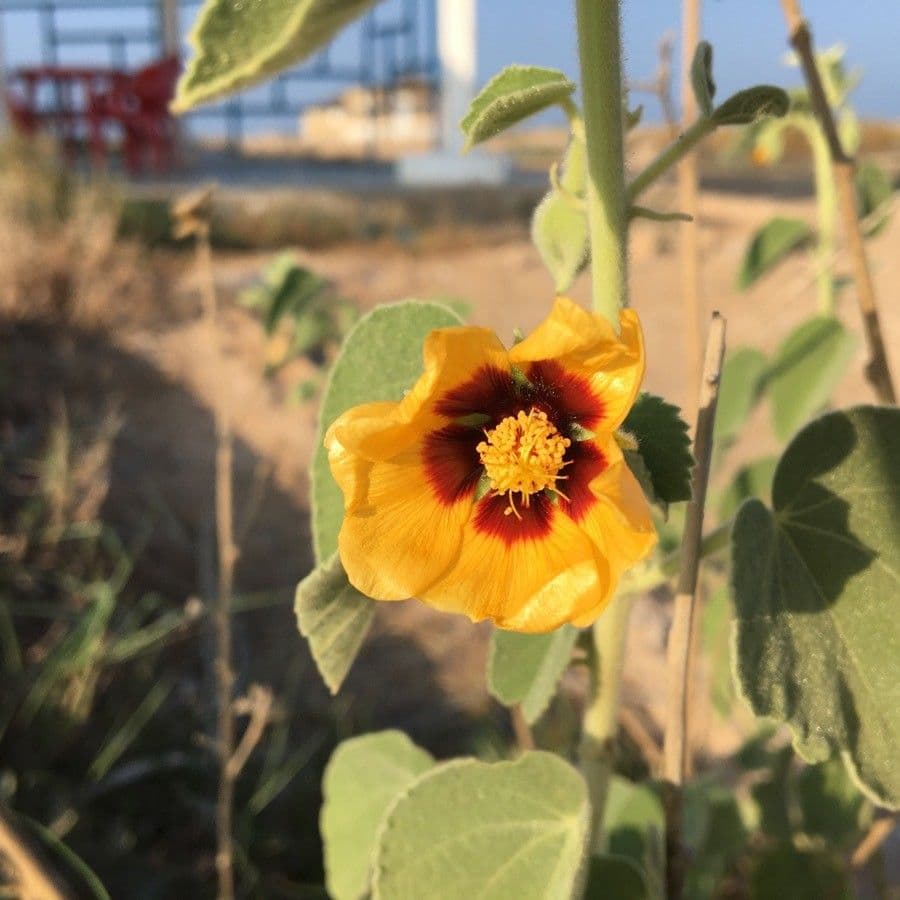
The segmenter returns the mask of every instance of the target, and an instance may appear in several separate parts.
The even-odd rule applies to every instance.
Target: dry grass
[[[148,267],[141,264],[139,248],[118,238],[121,204],[113,189],[101,184],[89,184],[62,170],[49,145],[15,139],[0,146],[0,290],[0,316],[9,321],[41,319],[93,328],[115,321],[124,302],[145,301],[152,287],[145,275]]]

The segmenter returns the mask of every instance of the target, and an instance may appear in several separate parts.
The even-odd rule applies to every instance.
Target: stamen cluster
[[[486,441],[481,442],[475,447],[495,495],[507,495],[509,503],[506,513],[518,515],[513,499],[514,492],[521,494],[523,506],[528,507],[533,494],[546,490],[552,490],[564,497],[557,487],[557,481],[566,477],[558,474],[565,465],[564,458],[572,440],[561,435],[542,410],[532,408],[527,413],[521,409],[516,416],[506,416],[495,428],[485,431]]]

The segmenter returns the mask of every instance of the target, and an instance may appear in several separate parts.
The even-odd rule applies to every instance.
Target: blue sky
[[[821,49],[839,41],[846,45],[848,62],[865,70],[863,80],[853,99],[861,116],[900,118],[900,0],[804,0],[805,11],[812,21],[816,40]],[[769,82],[788,86],[799,82],[799,73],[782,65],[786,49],[783,21],[778,0],[704,0],[704,35],[715,47],[715,71],[720,97],[753,83]],[[576,42],[573,17],[574,0],[541,3],[524,0],[480,0],[478,74],[482,83],[509,62],[529,63],[561,68],[572,76],[577,76]],[[623,6],[625,67],[632,79],[648,78],[655,71],[657,41],[666,30],[679,28],[680,0],[625,0]],[[7,15],[5,19],[6,64],[10,67],[39,61],[37,16]],[[125,30],[144,27],[153,19],[140,11],[122,13],[86,12],[60,14],[61,27],[104,30],[117,27]],[[73,49],[65,62],[108,63],[101,48]],[[306,90],[301,99],[328,98],[341,90],[338,85],[320,85]],[[135,48],[129,63],[138,65],[150,50]],[[353,38],[352,33],[342,38],[334,55],[339,57],[342,45],[347,53]],[[655,119],[659,114],[652,99],[647,100],[647,118]],[[183,12],[183,29],[188,29],[193,11]],[[390,4],[399,0],[389,0],[383,14],[390,15]]]
[[[804,0],[804,10],[812,25],[817,45],[822,49],[840,41],[846,46],[849,65],[862,67],[865,75],[853,98],[860,116],[900,118],[900,0]],[[769,82],[785,86],[799,83],[799,73],[782,65],[786,49],[784,24],[778,0],[704,0],[703,35],[715,48],[714,68],[720,97],[753,83]],[[570,2],[534,4],[516,0],[481,0],[479,7],[479,75],[484,79],[507,63],[522,62],[558,67],[573,76],[577,74],[576,40]],[[625,0],[623,7],[624,53],[627,76],[637,79],[651,77],[656,67],[656,43],[665,30],[680,28],[680,4],[677,0]],[[523,14],[523,8],[536,8],[532,15]],[[561,11],[556,15],[546,11],[554,7]]]

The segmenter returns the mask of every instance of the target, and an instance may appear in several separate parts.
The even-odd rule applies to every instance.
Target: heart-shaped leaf
[[[388,812],[379,836],[373,885],[373,900],[457,900],[468,897],[526,900],[567,900],[576,896],[578,875],[585,854],[589,823],[589,804],[585,784],[577,771],[555,754],[530,751],[513,762],[486,763],[472,759],[456,760],[434,768],[415,781]]]
[[[337,746],[326,768],[323,779],[324,801],[320,817],[328,893],[335,900],[359,900],[368,894],[371,865],[379,827],[389,806],[417,777],[434,766],[434,759],[400,731],[385,731],[346,740]]]
[[[773,486],[773,511],[755,499],[740,508],[733,531],[733,584],[737,621],[737,671],[742,691],[756,713],[787,722],[793,728],[796,750],[809,761],[823,761],[839,750],[866,791],[884,805],[900,807],[900,618],[897,614],[900,577],[900,412],[897,408],[861,407],[825,415],[802,430],[787,448],[777,468]]]

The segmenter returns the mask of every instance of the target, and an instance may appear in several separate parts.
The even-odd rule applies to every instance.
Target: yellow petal
[[[510,350],[509,357],[513,365],[554,359],[566,369],[587,379],[606,409],[602,429],[608,432],[619,427],[636,399],[645,371],[643,338],[639,320],[635,310],[627,309],[620,312],[620,334],[616,336],[608,321],[603,317],[589,312],[565,297],[558,297],[548,318],[528,337]]]
[[[469,380],[485,364],[508,371],[509,363],[505,349],[495,334],[488,329],[472,327],[436,329],[427,336],[423,350],[424,372],[410,391],[396,402],[369,403],[352,408],[341,415],[329,428],[325,437],[326,448],[338,443],[348,452],[355,452],[371,460],[384,460],[407,449],[427,432],[439,428],[443,421],[435,414],[434,405],[444,394]]]
[[[542,633],[552,630],[569,621],[581,608],[587,597],[608,594],[608,574],[586,535],[567,517],[555,509],[549,533],[545,536],[507,543],[496,536],[477,529],[472,521],[467,522],[458,558],[450,570],[431,587],[416,596],[440,610],[465,614],[474,621],[489,619],[498,627],[527,633]]]
[[[388,460],[371,461],[347,450],[335,441],[330,448],[331,469],[345,497],[345,515],[339,537],[339,552],[350,582],[365,595],[380,600],[399,600],[418,595],[439,578],[456,559],[462,538],[463,525],[469,516],[472,504],[471,496],[450,505],[442,504],[433,496],[421,462],[420,442]]]
[[[648,502],[637,480],[631,472],[614,440],[609,440],[600,446],[610,465],[590,483],[590,490],[599,499],[587,511],[578,524],[608,564],[612,591],[616,587],[623,573],[648,555],[656,544],[657,538]],[[601,598],[578,613],[572,622],[581,627],[589,625],[598,617],[609,597]]]

